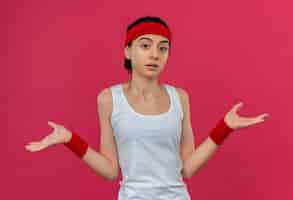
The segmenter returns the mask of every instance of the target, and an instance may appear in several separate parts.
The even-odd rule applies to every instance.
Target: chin
[[[152,79],[153,80],[158,78],[160,74],[161,73],[154,72],[150,72],[152,73],[148,72],[143,75],[148,79]]]

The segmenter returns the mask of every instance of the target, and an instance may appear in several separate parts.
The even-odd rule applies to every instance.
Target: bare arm
[[[116,180],[117,176],[113,166],[112,161],[90,147],[88,147],[87,151],[82,160],[98,175],[106,179],[107,180],[113,181]]]
[[[116,145],[111,124],[112,102],[112,95],[110,89],[105,88],[98,96],[97,99],[98,116],[100,121],[101,134],[100,145],[100,152],[95,150],[88,145],[85,153],[79,156],[96,174],[101,176],[107,180],[113,181],[117,178],[118,174],[118,163]],[[61,132],[65,132],[66,138],[64,143],[68,144],[72,137],[72,132],[65,129],[65,131],[58,131]],[[58,129],[58,125],[54,125],[57,129]]]
[[[112,95],[110,89],[105,88],[98,96],[97,100],[101,131],[100,130],[101,136],[100,153],[89,147],[85,140],[81,142],[87,146],[79,147],[77,148],[87,148],[85,149],[80,149],[77,151],[73,150],[70,146],[71,144],[72,132],[63,126],[56,123],[52,121],[48,121],[48,123],[54,130],[48,135],[39,141],[33,141],[26,145],[25,144],[25,149],[30,152],[37,152],[41,150],[57,144],[64,144],[72,150],[95,172],[99,175],[108,180],[114,180],[117,178],[119,170],[118,163],[116,145],[113,135],[112,127],[110,122],[111,118],[112,110]],[[81,137],[77,140],[83,140]]]
[[[215,128],[203,143],[199,145],[195,150],[194,148],[193,137],[193,133],[191,125],[190,114],[189,98],[187,93],[182,89],[178,88],[177,91],[179,92],[181,99],[184,115],[182,123],[183,128],[182,130],[181,153],[181,157],[183,161],[183,168],[182,173],[186,178],[190,178],[203,166],[204,166],[216,151],[229,133],[234,130],[251,126],[262,123],[266,120],[269,115],[268,113],[261,114],[255,117],[243,117],[237,114],[237,111],[243,106],[243,102],[238,103],[231,108],[225,115],[223,119],[219,122]]]
[[[190,116],[190,112],[189,97],[187,92],[181,88],[177,88],[178,93],[179,93],[183,110],[184,115],[182,123],[181,151],[180,152],[181,158],[183,162],[183,166],[182,175],[186,178],[190,179],[201,167],[205,165],[218,148],[218,145],[213,142],[209,137],[202,143],[196,148],[194,144],[194,136],[192,128]]]
[[[99,175],[109,180],[114,181],[118,177],[119,173],[119,167],[118,160],[116,143],[113,134],[111,123],[112,103],[112,97],[110,89],[105,88],[97,97],[98,113],[100,121],[101,132],[100,147],[100,151],[99,153],[93,149],[89,147],[86,153],[82,159],[85,163]]]
[[[189,179],[196,174],[199,170],[199,169],[203,167],[216,151],[218,149],[218,145],[213,142],[210,138],[211,137],[207,137],[204,142],[203,142],[185,159],[184,164],[185,177],[189,178]]]

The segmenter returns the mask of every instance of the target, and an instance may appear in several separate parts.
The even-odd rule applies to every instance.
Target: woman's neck
[[[158,80],[151,80],[138,79],[132,78],[127,84],[127,89],[130,94],[137,96],[143,96],[145,100],[146,99],[151,99],[156,98],[161,95],[162,88],[161,87]]]

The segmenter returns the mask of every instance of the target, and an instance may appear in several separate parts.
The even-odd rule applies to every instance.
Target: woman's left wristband
[[[86,141],[77,134],[73,132],[72,133],[71,139],[68,142],[64,143],[64,145],[77,155],[80,158],[82,158],[85,154],[88,148],[88,145]]]
[[[229,127],[224,120],[224,118],[222,118],[217,124],[215,128],[211,131],[210,135],[209,135],[212,140],[218,145],[221,145],[224,141],[230,134],[234,129]]]

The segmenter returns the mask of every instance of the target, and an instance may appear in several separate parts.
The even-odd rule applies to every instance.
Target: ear
[[[125,58],[130,59],[130,50],[128,46],[127,45],[124,49]]]

